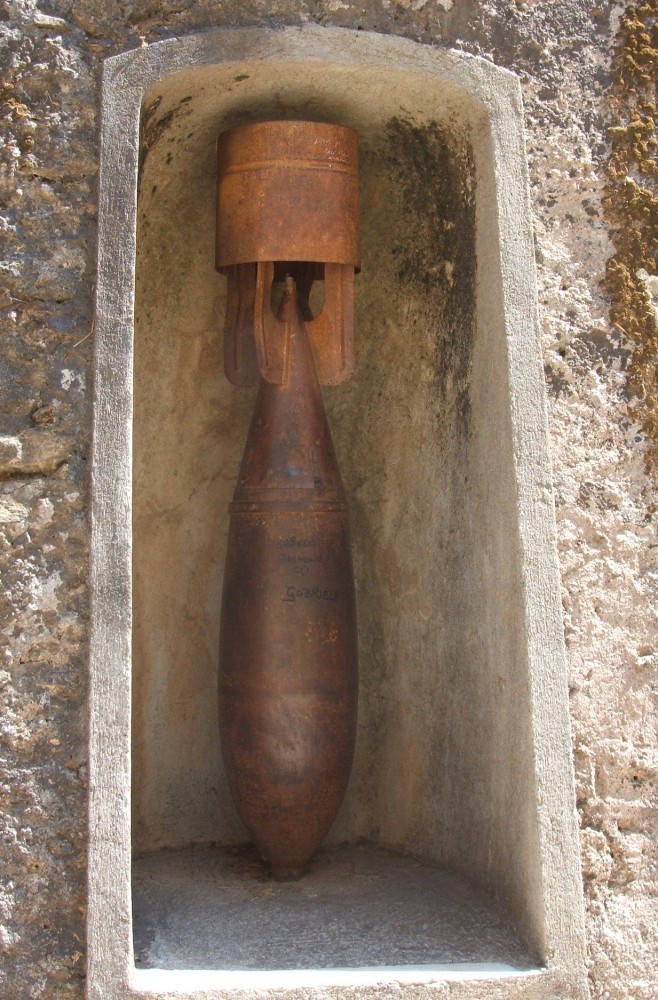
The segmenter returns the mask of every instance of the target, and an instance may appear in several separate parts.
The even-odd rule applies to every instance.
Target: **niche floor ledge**
[[[257,987],[258,974],[267,973],[268,986],[274,985],[273,974],[283,984],[398,980],[425,982],[451,975],[489,977],[538,971],[538,965],[524,950],[512,925],[490,897],[449,872],[373,847],[351,846],[320,852],[302,881],[278,884],[267,877],[251,849],[201,848],[153,853],[137,859],[133,867],[133,917],[136,966],[138,970],[217,970],[230,974],[231,985]],[[138,976],[146,986],[152,976]]]

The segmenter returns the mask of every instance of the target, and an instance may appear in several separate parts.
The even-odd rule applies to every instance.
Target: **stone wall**
[[[598,1000],[646,1000],[655,996],[655,967],[658,956],[658,873],[656,580],[655,483],[649,472],[653,450],[651,352],[656,321],[649,293],[657,270],[654,217],[656,165],[655,98],[656,0],[628,12],[611,3],[488,0],[381,0],[364,4],[343,0],[259,3],[254,0],[129,0],[114,4],[85,0],[10,0],[0,10],[1,163],[3,348],[1,354],[0,494],[2,610],[2,815],[0,917],[2,952],[0,991],[9,1000],[81,997],[84,989],[87,550],[87,453],[91,421],[89,398],[95,242],[98,92],[103,57],[214,25],[319,23],[383,32],[473,52],[519,74],[524,92],[554,472],[586,902],[591,991]],[[624,198],[634,183],[636,211],[625,225]],[[622,128],[627,157],[620,156],[620,132]]]

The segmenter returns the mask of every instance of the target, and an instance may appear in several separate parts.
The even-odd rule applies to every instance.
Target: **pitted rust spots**
[[[612,228],[611,236],[616,252],[607,264],[605,285],[611,299],[611,319],[635,345],[628,371],[628,387],[636,398],[631,404],[631,412],[641,423],[652,444],[647,466],[655,474],[658,470],[658,326],[644,282],[637,272],[643,269],[653,275],[658,274],[658,116],[656,75],[658,71],[658,0],[629,7],[621,19],[619,41],[615,56],[615,76],[612,92],[612,105],[617,124],[609,130],[612,148],[608,169],[609,177],[606,199],[607,218]]]

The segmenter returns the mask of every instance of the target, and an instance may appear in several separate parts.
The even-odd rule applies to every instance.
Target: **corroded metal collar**
[[[237,264],[270,261],[310,261],[348,265],[358,269],[360,262],[358,196],[358,138],[352,130],[338,125],[301,121],[270,121],[230,129],[220,135],[218,143],[218,179],[216,267],[223,272]]]

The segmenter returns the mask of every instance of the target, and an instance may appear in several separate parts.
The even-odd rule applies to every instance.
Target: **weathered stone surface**
[[[19,438],[10,436],[0,436],[0,472],[9,472],[20,464],[22,457],[22,444]]]
[[[54,471],[68,459],[72,446],[72,440],[55,432],[27,428],[20,437],[10,438],[0,438],[0,474],[46,474]]]
[[[571,708],[582,827],[592,997],[602,1000],[653,1000],[658,952],[657,654],[655,596],[658,573],[654,487],[645,470],[646,443],[639,423],[628,416],[626,371],[632,351],[623,331],[611,325],[601,284],[611,247],[602,208],[608,145],[613,43],[621,8],[607,0],[594,7],[585,0],[523,2],[479,0],[275,2],[131,2],[115,5],[88,0],[11,0],[0,15],[2,150],[0,154],[2,313],[2,434],[21,439],[30,427],[58,430],[71,446],[55,472],[12,471],[0,484],[2,509],[11,516],[0,525],[3,605],[2,827],[0,908],[2,963],[0,990],[8,1000],[83,996],[85,824],[86,450],[90,418],[87,396],[93,271],[98,78],[103,56],[217,24],[295,24],[309,21],[391,33],[480,54],[520,74],[523,85],[537,250],[571,689]],[[38,427],[43,410],[53,416]]]

